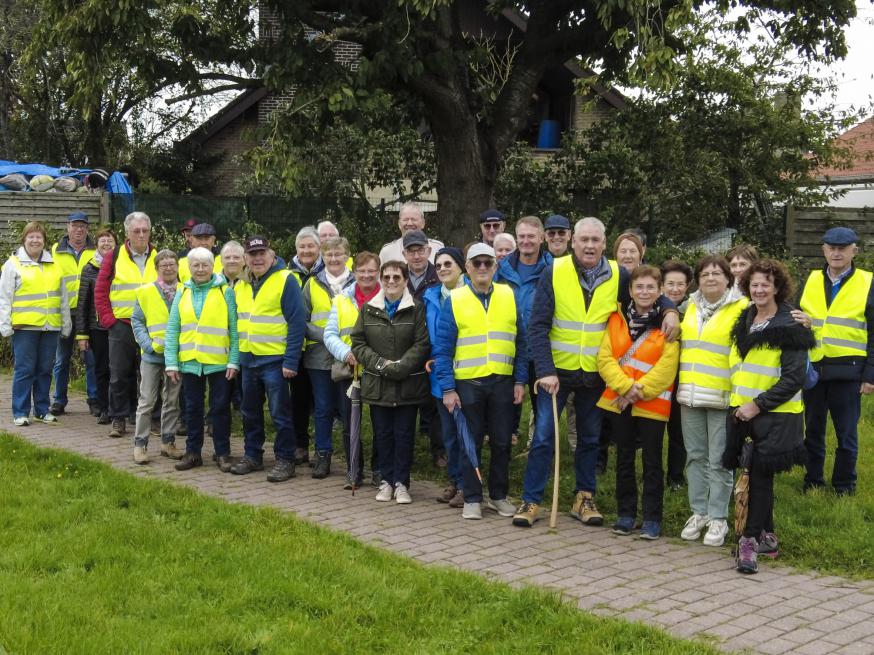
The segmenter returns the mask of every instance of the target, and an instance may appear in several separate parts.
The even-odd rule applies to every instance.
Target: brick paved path
[[[143,467],[132,462],[132,439],[107,439],[107,426],[96,426],[81,398],[75,396],[58,426],[35,424],[25,428],[14,428],[10,412],[10,377],[0,377],[0,430],[19,434],[38,446],[63,448],[143,477],[172,481],[227,501],[275,507],[316,523],[346,532],[370,544],[429,563],[448,565],[514,584],[530,583],[557,590],[581,608],[602,616],[615,616],[660,627],[679,637],[702,637],[730,651],[745,650],[771,654],[826,655],[874,654],[874,584],[798,572],[765,564],[756,576],[744,577],[735,572],[728,549],[716,549],[665,538],[655,542],[615,536],[607,529],[586,527],[564,515],[559,520],[557,533],[549,532],[546,517],[530,529],[514,528],[508,520],[488,511],[482,521],[462,521],[459,511],[434,502],[438,485],[414,481],[411,491],[413,504],[376,503],[370,486],[353,496],[342,488],[342,474],[335,470],[327,480],[312,480],[305,466],[296,478],[284,484],[267,484],[263,472],[241,477],[223,473],[209,465],[183,473],[176,472],[168,459],[157,456],[158,440],[153,443],[153,463]],[[241,453],[241,440],[233,439],[233,454]],[[203,453],[211,454],[208,442]]]

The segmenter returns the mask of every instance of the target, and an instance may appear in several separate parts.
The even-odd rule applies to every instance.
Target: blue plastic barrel
[[[543,120],[540,124],[537,144],[537,148],[547,149],[560,147],[561,130],[559,121],[553,120]]]

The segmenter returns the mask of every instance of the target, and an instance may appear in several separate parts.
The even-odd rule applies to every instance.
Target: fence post
[[[111,201],[110,194],[105,191],[101,193],[100,200],[99,221],[102,226],[108,223],[111,215]]]
[[[794,206],[789,202],[785,207],[785,218],[786,248],[790,255],[794,255],[796,246],[796,214]]]

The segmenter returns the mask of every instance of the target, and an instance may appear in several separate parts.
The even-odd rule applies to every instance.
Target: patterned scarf
[[[700,290],[693,293],[690,299],[695,305],[697,309],[698,315],[699,326],[702,326],[731,298],[733,289],[730,286],[719,299],[712,303],[708,302]]]
[[[626,317],[630,336],[632,341],[636,341],[645,331],[651,327],[651,324],[658,313],[655,307],[650,308],[650,310],[642,314],[637,311],[635,304],[630,302],[626,311]]]

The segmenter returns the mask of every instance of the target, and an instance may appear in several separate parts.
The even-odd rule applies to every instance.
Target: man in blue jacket
[[[276,432],[274,445],[275,465],[266,475],[269,482],[287,481],[295,472],[295,439],[290,406],[288,380],[295,377],[300,369],[300,361],[306,325],[306,314],[300,288],[294,277],[276,257],[264,236],[250,236],[244,243],[246,264],[251,274],[251,282],[240,280],[234,287],[237,299],[240,339],[240,362],[242,370],[242,397],[241,410],[244,428],[244,456],[230,468],[233,474],[242,475],[263,469],[263,446],[265,439],[263,412],[265,395]]]

